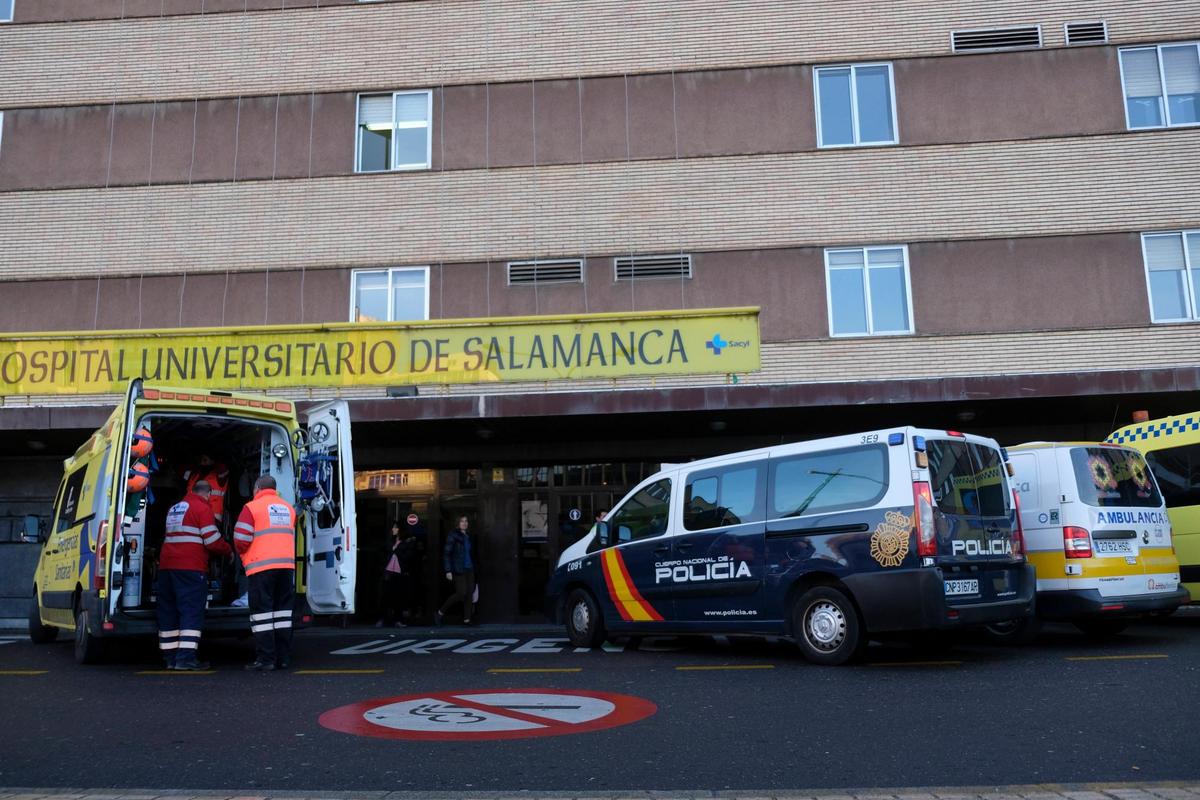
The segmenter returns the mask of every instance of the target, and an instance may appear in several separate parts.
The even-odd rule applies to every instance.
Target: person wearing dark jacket
[[[463,607],[463,624],[471,624],[473,608],[473,597],[475,589],[475,574],[471,540],[468,534],[469,522],[467,516],[460,516],[456,527],[448,534],[443,553],[443,566],[446,579],[453,582],[455,591],[435,614],[435,623],[440,625],[447,610],[454,605],[461,602]]]
[[[403,544],[400,524],[396,521],[391,528],[390,548],[387,556],[387,560],[381,579],[379,596],[381,615],[374,627],[380,627],[393,624],[398,627],[405,627],[401,619],[406,591],[406,585],[411,579],[407,572],[408,565],[404,565]]]

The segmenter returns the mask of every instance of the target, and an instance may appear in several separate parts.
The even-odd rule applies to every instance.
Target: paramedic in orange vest
[[[190,491],[198,480],[202,480],[208,483],[211,488],[209,499],[211,510],[219,526],[224,519],[225,503],[229,477],[229,470],[226,465],[216,463],[207,453],[200,456],[198,465],[185,470],[183,477]]]
[[[295,542],[296,513],[293,507],[277,494],[275,478],[262,474],[255,483],[253,499],[245,505],[234,528],[235,546],[242,559],[249,582],[249,604],[251,629],[255,636],[256,660],[245,668],[256,672],[287,668],[290,664],[296,547]]]
[[[204,619],[207,597],[207,573],[210,554],[231,556],[232,551],[217,529],[210,505],[210,487],[206,481],[197,480],[183,500],[168,509],[164,542],[160,553],[157,586],[157,612],[159,647],[169,670],[205,670],[210,665],[198,661],[198,646]]]

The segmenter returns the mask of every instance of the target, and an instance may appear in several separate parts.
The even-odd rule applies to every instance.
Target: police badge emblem
[[[885,514],[885,519],[877,526],[870,539],[870,554],[882,567],[895,567],[900,565],[909,552],[909,538],[913,525],[913,518],[895,511],[890,511]]]

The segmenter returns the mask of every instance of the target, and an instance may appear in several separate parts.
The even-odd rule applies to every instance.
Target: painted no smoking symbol
[[[428,693],[370,700],[335,708],[322,714],[318,721],[326,728],[355,735],[408,740],[447,741],[478,741],[528,738],[567,735],[607,729],[637,722],[657,712],[657,706],[648,700],[625,695],[575,690],[533,689],[477,690]]]

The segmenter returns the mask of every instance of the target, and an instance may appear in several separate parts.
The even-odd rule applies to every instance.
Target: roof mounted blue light
[[[905,437],[903,433],[898,432],[889,434],[888,443],[891,446],[901,445],[904,441]]]
[[[914,451],[923,452],[926,450],[926,441],[924,437],[920,436],[913,436],[913,445]]]

